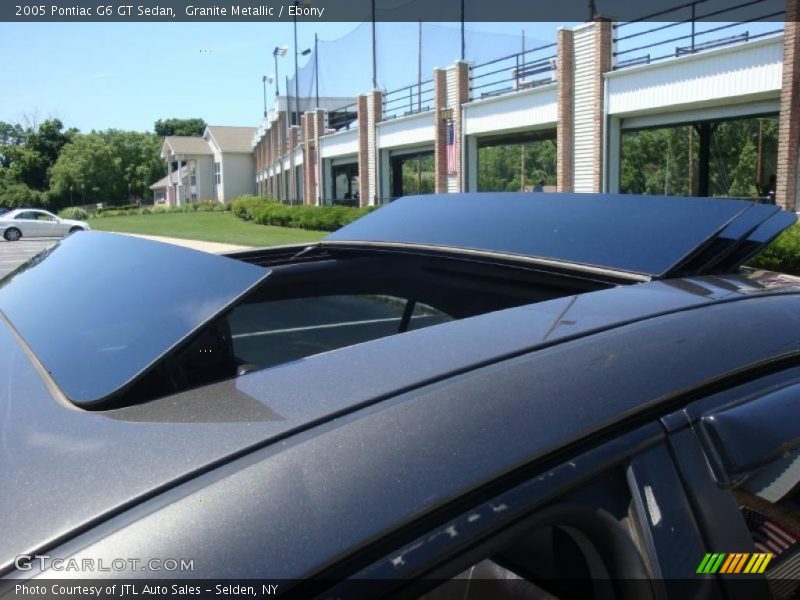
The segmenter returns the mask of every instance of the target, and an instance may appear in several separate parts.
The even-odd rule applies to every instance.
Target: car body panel
[[[699,198],[675,198],[651,196],[557,193],[474,193],[403,197],[327,236],[321,246],[366,245],[420,247],[438,247],[486,252],[624,273],[655,278],[664,278],[680,273],[703,274],[701,270],[687,268],[687,264],[723,234],[731,235],[730,244],[719,244],[719,251],[725,250],[777,211],[778,207],[756,205],[746,201]],[[703,265],[715,256],[716,252],[702,261]]]
[[[25,263],[0,281],[0,308],[66,396],[80,406],[95,405],[114,397],[157,363],[158,359],[270,275],[267,269],[226,258],[173,245],[102,232],[89,232],[64,240]]]
[[[754,297],[665,314],[551,346],[400,393],[331,418],[314,420],[290,436],[282,436],[237,460],[175,488],[169,495],[149,501],[57,551],[59,556],[109,558],[123,546],[132,556],[193,556],[197,573],[210,578],[272,577],[285,580],[309,576],[467,495],[509,485],[521,477],[546,477],[546,465],[567,464],[574,453],[651,423],[685,402],[683,395],[722,377],[739,376],[744,369],[800,353],[800,302],[795,294]],[[178,448],[188,448],[188,436],[178,427],[171,429]],[[432,361],[438,351],[428,349]]]
[[[691,314],[694,307],[717,303],[750,304],[741,300],[766,294],[792,294],[798,291],[798,279],[766,273],[754,273],[747,277],[714,277],[626,286],[487,314],[337,350],[199,389],[126,408],[87,412],[53,398],[41,381],[37,384],[33,365],[19,348],[8,371],[0,376],[6,406],[0,424],[4,432],[4,463],[15,468],[1,470],[0,512],[16,516],[5,528],[0,569],[9,569],[15,553],[48,547],[151,496],[259,446],[285,448],[286,440],[302,438],[304,431],[361,409],[369,411],[376,402],[427,385],[433,388],[462,373],[512,357],[549,352],[598,337],[596,348],[611,348],[601,332],[622,324],[657,320],[656,315]],[[768,352],[787,351],[786,340],[791,331],[784,326],[778,336],[769,337],[774,326],[771,321],[757,341],[727,355],[726,365],[710,362],[706,376]],[[603,419],[611,420],[625,401],[630,410],[640,400],[621,391],[616,403],[607,404]],[[548,419],[582,410],[598,396],[579,397],[579,406],[561,405]],[[651,340],[654,352],[672,353],[673,344],[661,336]],[[439,427],[446,426],[448,405],[440,405],[430,404]],[[0,347],[20,346],[9,329],[0,327]],[[463,405],[473,417],[484,410],[468,400],[477,390],[463,392]],[[338,456],[332,447],[326,449],[326,458],[346,465],[354,448]],[[647,388],[676,381],[665,363],[658,371],[663,375]],[[455,383],[446,394],[450,405],[463,391]],[[381,422],[390,425],[390,404],[381,404]],[[717,330],[709,326],[702,342],[709,344]],[[558,432],[562,441],[570,439],[564,425]],[[576,421],[573,436],[589,421]],[[488,397],[503,396],[501,384]],[[737,328],[729,328],[729,338],[741,334]],[[540,449],[555,442],[542,437]],[[693,372],[696,379],[702,379],[698,365]],[[645,373],[634,380],[644,386]],[[520,372],[533,372],[528,362]],[[26,402],[9,401],[24,395]]]

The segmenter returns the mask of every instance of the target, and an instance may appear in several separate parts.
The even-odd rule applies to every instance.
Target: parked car
[[[96,232],[67,238],[0,281],[0,396],[3,400],[0,514],[4,514],[0,566],[6,585],[42,583],[41,578],[189,578],[280,583],[282,596],[371,597],[396,593],[429,597],[606,598],[788,598],[797,593],[800,414],[800,278],[741,266],[797,218],[773,206],[730,200],[530,193],[403,197],[313,244],[250,250],[221,257],[127,236]],[[214,586],[197,586],[198,598],[214,595]]]
[[[12,210],[0,215],[0,233],[6,241],[17,241],[23,238],[36,237],[63,237],[79,231],[86,231],[91,229],[86,222],[61,218],[47,211],[39,209],[28,209],[23,208]]]

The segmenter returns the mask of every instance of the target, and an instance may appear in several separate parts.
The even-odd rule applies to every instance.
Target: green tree
[[[183,119],[175,118],[162,120],[160,119],[155,122],[154,129],[155,134],[160,137],[173,136],[198,136],[202,135],[206,127],[205,120],[198,118]]]
[[[78,131],[74,129],[64,131],[64,124],[59,119],[49,119],[40,124],[37,129],[24,130],[19,124],[14,125],[6,123],[0,124],[0,166],[8,170],[4,178],[7,184],[20,183],[34,190],[45,191],[49,186],[48,171],[56,161],[61,150]]]
[[[699,136],[692,124],[672,127],[624,132],[621,142],[620,186],[623,193],[682,195],[697,195],[699,188]],[[754,197],[757,193],[755,184],[759,180],[763,186],[776,171],[777,157],[777,120],[773,118],[749,118],[712,123],[711,131],[709,169],[709,195],[721,197]],[[759,129],[761,133],[761,172],[757,174],[759,139]]]
[[[20,146],[24,143],[25,137],[25,129],[19,124],[0,121],[0,169],[10,167],[10,158],[8,157],[6,148]]]
[[[51,170],[51,197],[61,206],[67,205],[71,195],[74,201],[99,202],[125,202],[131,197],[144,197],[147,193],[147,186],[163,173],[163,163],[159,157],[160,141],[154,134],[113,130],[78,135],[63,148],[58,160]]]
[[[556,143],[554,139],[547,139],[519,144],[504,144],[481,147],[478,152],[478,191],[520,191],[522,187],[522,171],[524,163],[524,188],[530,189],[540,182],[550,186],[556,185]]]

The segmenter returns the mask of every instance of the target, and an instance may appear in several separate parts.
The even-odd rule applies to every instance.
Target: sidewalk
[[[121,233],[121,235],[128,235],[145,239],[182,246],[206,252],[219,254],[224,253],[250,249],[252,247],[231,244],[201,241],[159,236],[125,233]]]

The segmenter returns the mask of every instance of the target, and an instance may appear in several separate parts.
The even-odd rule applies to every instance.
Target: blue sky
[[[40,120],[53,116],[84,131],[112,128],[150,131],[156,119],[201,117],[211,124],[257,126],[263,111],[262,76],[275,72],[271,49],[277,45],[289,44],[289,55],[279,63],[281,90],[284,94],[284,76],[292,72],[292,23],[0,23],[0,53],[4,58],[0,67],[0,120],[18,122],[31,113]],[[335,96],[368,91],[372,69],[369,48],[362,47],[369,38],[359,34],[370,28],[353,23],[298,24],[300,49],[312,46],[315,30],[320,37],[321,90]],[[416,81],[416,24],[380,23],[379,28],[379,82],[390,89]],[[472,53],[486,58],[518,51],[523,27],[527,30],[528,47],[537,41],[554,42],[557,24],[537,23],[527,24],[482,23],[468,25],[469,29],[487,34],[470,37]],[[422,77],[431,78],[430,65],[445,66],[457,58],[458,24],[434,25],[422,35],[426,66]]]

